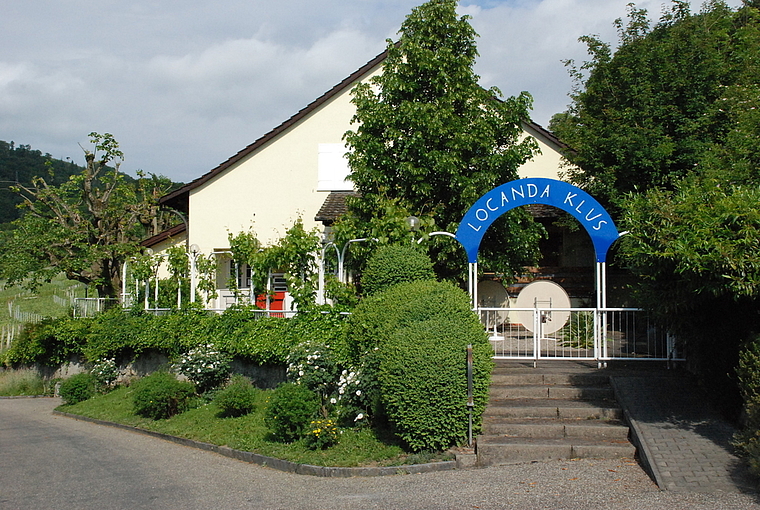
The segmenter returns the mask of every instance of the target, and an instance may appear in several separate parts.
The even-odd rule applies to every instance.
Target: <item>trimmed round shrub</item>
[[[65,404],[69,405],[84,401],[94,396],[96,389],[96,380],[94,376],[87,372],[82,372],[62,381],[59,390],[59,394]]]
[[[256,407],[257,399],[260,391],[254,387],[249,379],[239,374],[234,374],[227,385],[215,394],[214,401],[220,409],[222,417],[239,417],[251,413]]]
[[[467,344],[473,344],[473,426],[478,429],[482,414],[487,404],[493,353],[482,326],[473,315],[472,320],[465,321],[440,318],[421,322],[397,329],[385,345],[378,351],[379,365],[377,377],[385,414],[396,435],[414,451],[427,450],[441,450],[466,442],[468,435],[468,421]]]
[[[284,383],[274,390],[265,413],[265,422],[275,440],[286,442],[291,442],[299,439],[307,433],[310,423],[317,413],[320,404],[318,396],[305,386],[292,383]]]
[[[179,381],[174,375],[167,372],[157,372],[142,378],[132,385],[132,396],[134,411],[137,415],[156,420],[165,419],[185,411],[189,408],[191,399],[195,394],[195,389],[192,383],[185,381]]]
[[[476,316],[471,309],[470,299],[467,293],[450,283],[427,280],[399,284],[375,295],[365,298],[355,309],[349,319],[346,338],[349,361],[358,364],[377,347],[381,346],[396,329],[435,318],[448,318],[453,320],[470,321]]]
[[[428,256],[416,247],[409,245],[386,245],[378,248],[368,260],[362,272],[361,283],[365,295],[372,295],[400,283],[423,280],[436,280],[432,262]]]

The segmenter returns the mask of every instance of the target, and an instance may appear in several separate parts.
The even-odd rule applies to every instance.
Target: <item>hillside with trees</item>
[[[11,227],[7,224],[21,216],[17,206],[22,202],[22,198],[9,189],[16,183],[30,185],[34,176],[44,177],[53,185],[59,185],[67,181],[70,176],[80,173],[84,168],[71,161],[55,159],[50,154],[34,149],[29,145],[16,145],[13,141],[9,142],[0,140],[0,229],[7,229]]]

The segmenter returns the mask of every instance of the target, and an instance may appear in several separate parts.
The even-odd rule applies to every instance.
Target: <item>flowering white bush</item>
[[[231,368],[231,358],[209,343],[192,349],[180,357],[179,361],[174,365],[177,372],[185,376],[196,385],[198,391],[203,392],[216,387],[227,381]]]
[[[327,402],[335,391],[335,383],[339,369],[335,362],[333,352],[329,345],[322,346],[307,342],[295,349],[287,358],[288,363],[287,372],[288,380],[297,384],[302,384],[318,394],[322,399],[323,403]]]
[[[331,415],[336,417],[345,425],[350,426],[365,423],[369,414],[370,403],[361,379],[360,370],[351,368],[340,371],[340,368],[335,360],[335,354],[329,345],[320,345],[316,342],[304,342],[288,356],[287,376],[289,381],[306,386],[320,396],[322,403],[322,415],[326,418]]]
[[[347,369],[342,371],[338,383],[336,401],[338,413],[344,422],[350,424],[361,424],[366,421],[371,405],[368,396],[368,392],[362,389],[364,385],[363,379],[360,369]]]
[[[103,386],[110,386],[117,378],[119,374],[118,367],[114,358],[104,358],[95,362],[90,372],[98,383]]]

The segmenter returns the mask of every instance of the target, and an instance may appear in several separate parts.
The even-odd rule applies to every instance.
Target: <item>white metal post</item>
[[[326,245],[323,245],[321,249],[320,256],[318,263],[318,286],[316,300],[318,305],[325,305],[325,291],[324,287],[325,283],[325,274],[324,270]]]

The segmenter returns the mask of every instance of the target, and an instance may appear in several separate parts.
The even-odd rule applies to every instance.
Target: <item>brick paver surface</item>
[[[691,379],[687,376],[646,374],[646,376],[614,376],[613,381],[619,402],[627,414],[642,462],[648,469],[661,489],[678,491],[715,492],[740,492],[757,490],[757,482],[748,473],[744,462],[734,454],[730,442],[736,430],[712,408]]]

